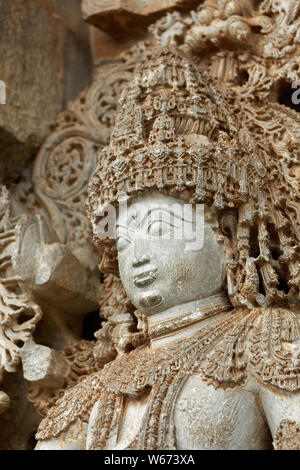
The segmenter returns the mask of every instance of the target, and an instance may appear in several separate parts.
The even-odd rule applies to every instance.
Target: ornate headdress
[[[257,200],[265,183],[266,171],[265,157],[260,146],[256,144],[247,131],[241,127],[226,96],[226,92],[208,75],[201,74],[188,58],[180,54],[173,48],[154,49],[151,58],[146,57],[136,69],[133,81],[123,93],[120,100],[121,106],[109,145],[102,151],[97,169],[90,183],[90,211],[92,222],[96,220],[98,210],[107,204],[116,202],[124,193],[128,195],[154,188],[171,194],[191,190],[191,200],[197,202],[211,199],[217,208],[234,207],[250,197]]]
[[[289,169],[289,153],[268,139],[259,123],[243,127],[243,107],[247,108],[247,102],[240,97],[240,102],[231,90],[222,86],[208,75],[201,73],[190,57],[170,46],[162,48],[155,48],[140,61],[135,70],[132,81],[123,91],[120,101],[120,106],[110,143],[100,154],[97,168],[90,182],[88,207],[96,241],[105,247],[101,270],[115,272],[113,261],[115,253],[110,240],[104,242],[97,237],[97,224],[107,204],[114,204],[122,197],[136,194],[153,189],[176,196],[187,195],[189,201],[209,204],[218,213],[228,209],[235,209],[239,215],[237,236],[234,250],[227,250],[228,286],[230,298],[234,305],[244,305],[250,308],[258,305],[265,306],[299,299],[300,269],[299,249],[294,240],[299,240],[298,207],[298,189]]]

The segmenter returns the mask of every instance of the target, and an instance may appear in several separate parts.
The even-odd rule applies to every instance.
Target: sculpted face
[[[201,224],[202,218],[193,205],[188,208],[182,201],[159,193],[150,193],[149,195],[133,199],[126,212],[120,211],[117,220],[117,245],[120,276],[127,294],[137,309],[148,315],[161,312],[174,306],[213,295],[219,292],[224,288],[225,280],[224,244],[217,241],[215,233],[209,223]]]

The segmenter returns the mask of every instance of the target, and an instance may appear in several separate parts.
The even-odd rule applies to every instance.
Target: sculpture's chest
[[[174,414],[174,420],[176,431],[177,449],[214,449],[218,450],[227,449],[265,449],[268,445],[268,430],[258,408],[254,394],[244,389],[239,391],[226,391],[220,388],[216,389],[212,386],[204,383],[199,375],[195,373],[183,386],[177,399]]]
[[[164,388],[164,398],[160,397],[160,389],[154,390],[141,400],[122,398],[116,407],[109,437],[106,443],[106,449],[148,448],[169,449],[263,449],[268,447],[268,433],[266,425],[259,411],[254,394],[249,391],[243,390],[233,392],[215,388],[204,383],[199,374],[195,374],[186,380],[172,392],[172,384],[166,391]]]

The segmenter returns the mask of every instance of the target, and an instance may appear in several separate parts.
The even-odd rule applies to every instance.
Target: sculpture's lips
[[[155,273],[157,272],[157,268],[153,270],[147,271],[133,277],[133,280],[136,286],[139,287],[144,287],[150,285],[156,278]]]

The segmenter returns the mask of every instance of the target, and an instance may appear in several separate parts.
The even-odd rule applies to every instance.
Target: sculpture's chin
[[[149,310],[157,307],[162,304],[163,300],[163,298],[160,292],[156,290],[154,290],[144,294],[143,294],[139,300],[139,305],[142,309]],[[150,310],[149,313],[151,313]]]

